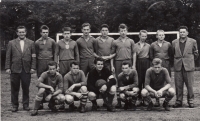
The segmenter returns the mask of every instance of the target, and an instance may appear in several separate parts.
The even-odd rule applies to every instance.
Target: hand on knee
[[[122,101],[125,100],[125,94],[121,93],[119,96],[119,97]]]
[[[110,89],[109,93],[114,95],[116,92],[116,86],[112,86]]]
[[[67,104],[70,104],[74,102],[74,98],[70,95],[65,95],[65,99]]]
[[[175,90],[172,88],[170,88],[168,89],[169,95],[173,97],[175,94]]]
[[[81,86],[80,91],[82,93],[87,93],[88,91],[86,86]]]
[[[96,94],[93,92],[89,92],[88,95],[89,100],[95,100],[96,98]]]

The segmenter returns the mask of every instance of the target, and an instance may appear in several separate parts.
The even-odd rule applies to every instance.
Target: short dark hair
[[[154,58],[152,62],[153,66],[155,65],[162,64],[162,60],[159,58]]]
[[[82,28],[88,26],[91,28],[91,25],[88,23],[83,23],[82,26]]]
[[[62,30],[62,32],[66,31],[70,31],[70,33],[72,33],[72,29],[69,27],[63,27]]]
[[[141,33],[146,33],[147,34],[149,33],[145,30],[140,30],[139,35],[141,35]]]
[[[106,24],[102,24],[101,26],[101,30],[103,28],[108,28],[110,27]]]
[[[18,29],[25,29],[26,32],[27,30],[25,26],[19,26],[16,28],[16,32],[18,32]]]
[[[54,61],[49,61],[48,64],[48,66],[56,66],[57,69],[57,63]]]
[[[128,31],[128,28],[126,24],[123,23],[119,25],[118,30],[123,29],[125,29],[125,27]]]
[[[186,29],[186,31],[188,31],[188,27],[186,26],[180,26],[178,29],[179,32],[181,28],[182,29]]]
[[[78,65],[79,67],[79,62],[77,61],[73,61],[70,63],[70,67],[72,67],[72,65]]]
[[[42,32],[42,30],[49,30],[49,27],[46,25],[42,25],[40,28],[40,32]]]
[[[128,61],[124,61],[123,60],[122,65],[128,65],[130,67],[133,65]]]
[[[95,57],[94,64],[97,64],[98,61],[102,61],[104,64],[104,59],[100,57],[97,57],[96,59]]]

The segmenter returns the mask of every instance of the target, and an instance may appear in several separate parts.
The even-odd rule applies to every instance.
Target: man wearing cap
[[[104,67],[104,60],[101,58],[96,58],[94,62],[95,66],[95,68],[90,71],[88,77],[87,83],[88,91],[89,91],[88,96],[89,100],[91,100],[92,104],[92,108],[93,110],[97,110],[97,104],[96,99],[99,97],[100,93],[102,97],[104,101],[104,102],[107,106],[107,110],[113,112],[115,111],[114,107],[112,105],[112,101],[113,103],[114,96],[116,92],[116,85],[115,87],[116,81],[114,77],[108,69]]]
[[[125,61],[123,62],[122,63],[122,71],[118,76],[118,84],[119,96],[121,101],[125,102],[124,108],[126,111],[129,107],[130,108],[134,110],[136,110],[136,103],[139,90],[138,85],[138,75],[136,70],[132,69],[131,68],[131,63],[129,61]]]

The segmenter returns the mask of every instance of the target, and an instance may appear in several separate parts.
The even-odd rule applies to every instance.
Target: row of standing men
[[[188,89],[188,101],[189,107],[194,107],[193,101],[194,99],[194,95],[192,86],[194,79],[194,61],[198,56],[198,52],[196,40],[187,37],[188,33],[187,27],[183,26],[179,28],[180,38],[173,41],[172,45],[168,42],[164,40],[165,36],[163,30],[158,30],[156,36],[158,40],[154,42],[150,45],[145,42],[148,34],[146,30],[141,30],[139,35],[140,41],[135,44],[133,40],[127,37],[128,27],[124,24],[119,24],[119,29],[120,37],[116,40],[108,36],[109,30],[108,25],[104,24],[101,27],[101,31],[102,35],[96,39],[89,35],[91,27],[89,23],[84,23],[82,26],[83,35],[76,41],[71,40],[71,27],[65,27],[62,29],[64,38],[57,43],[52,39],[48,37],[49,29],[46,25],[41,26],[41,38],[34,42],[26,38],[26,28],[22,26],[19,26],[16,31],[18,38],[9,42],[6,57],[6,72],[11,74],[11,99],[13,112],[17,111],[19,106],[18,99],[20,80],[21,80],[23,92],[23,108],[29,110],[29,90],[31,74],[37,69],[37,76],[40,77],[42,73],[48,70],[48,62],[53,60],[59,63],[57,68],[63,77],[66,74],[70,71],[70,63],[75,60],[80,62],[80,68],[86,76],[94,67],[94,59],[100,57],[104,59],[104,66],[109,70],[116,73],[114,75],[120,75],[122,68],[122,63],[125,61],[132,64],[132,70],[137,70],[138,76],[138,86],[140,91],[144,88],[145,76],[146,71],[150,66],[150,62],[155,58],[160,58],[162,61],[162,66],[166,68],[171,76],[170,66],[174,64],[176,94],[177,98],[174,107],[181,107],[183,99],[183,83],[185,82],[186,86]],[[118,107],[121,107],[120,98],[118,98]],[[140,99],[141,95],[139,95]]]

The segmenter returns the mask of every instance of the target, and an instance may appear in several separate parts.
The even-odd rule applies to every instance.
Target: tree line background
[[[77,33],[81,32],[81,25],[85,22],[89,22],[92,26],[91,28],[94,33],[99,31],[100,26],[105,23],[109,25],[110,32],[118,32],[118,27],[120,23],[124,23],[128,25],[130,32],[137,32],[141,30],[141,29],[145,29],[150,32],[157,31],[158,29],[162,29],[165,31],[176,31],[179,26],[184,25],[188,26],[189,30],[189,37],[195,38],[197,40],[199,51],[200,49],[200,0],[55,0],[57,1],[49,0],[34,0],[36,1],[28,0],[3,0],[0,4],[0,30],[1,52],[1,66],[3,67],[5,59],[6,46],[9,40],[17,37],[15,31],[16,27],[19,25],[25,25],[28,30],[27,37],[35,41],[40,37],[39,27],[44,24],[50,27],[50,32],[49,36],[54,39],[56,39],[56,33],[61,32],[61,29],[65,26],[69,26]],[[177,37],[174,35],[167,36],[166,40],[170,42]],[[150,43],[156,40],[155,35],[153,36],[149,36]],[[139,40],[137,36],[131,36],[136,42]],[[200,58],[196,62],[196,66],[200,66]],[[74,41],[78,37],[73,37]],[[117,35],[112,37],[117,38]]]

